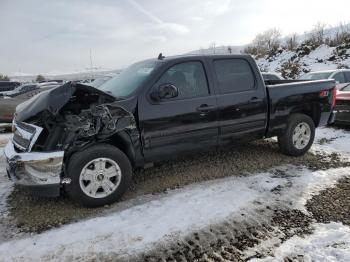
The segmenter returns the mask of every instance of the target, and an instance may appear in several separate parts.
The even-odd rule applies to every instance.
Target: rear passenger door
[[[263,137],[265,133],[267,122],[267,112],[268,112],[265,87],[262,81],[257,79],[256,76],[261,74],[255,68],[255,72],[247,59],[243,58],[227,58],[223,59],[214,59],[212,63],[216,81],[216,85],[218,92],[217,97],[219,108],[219,144],[234,143],[244,140],[252,140]]]
[[[153,88],[166,84],[174,85],[178,90],[179,95],[176,97],[155,102],[149,99],[149,94],[145,96],[139,105],[140,126],[145,159],[148,161],[157,161],[164,158],[168,158],[182,153],[204,149],[217,145],[218,133],[217,110],[217,104],[215,95],[210,90],[203,62],[201,61],[190,61],[173,64],[163,72],[158,80],[154,83]]]

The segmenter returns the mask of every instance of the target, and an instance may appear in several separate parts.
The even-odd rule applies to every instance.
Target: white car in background
[[[263,72],[260,74],[262,74],[264,81],[275,80],[285,80],[280,74],[273,72]]]
[[[336,70],[331,70],[321,71],[311,72],[304,75],[299,78],[301,80],[313,80],[330,79],[334,79],[336,82],[336,87],[339,91],[340,90],[344,88],[349,85],[350,85],[350,69],[334,69]]]

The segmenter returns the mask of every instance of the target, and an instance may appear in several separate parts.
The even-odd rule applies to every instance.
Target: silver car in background
[[[264,81],[277,80],[285,80],[280,74],[273,72],[263,72],[260,74],[262,74]]]
[[[39,93],[46,90],[62,85],[62,83],[52,82],[45,82],[41,83],[32,83],[24,84],[11,91],[6,92],[3,96],[0,97],[0,122],[5,122],[10,123],[13,119],[13,115],[16,109],[17,105],[25,101]]]
[[[336,87],[339,91],[340,90],[344,88],[349,85],[350,85],[350,69],[334,69],[336,70],[317,71],[308,73],[304,75],[303,75],[298,79],[303,80],[315,80],[330,79],[334,79],[336,82]]]

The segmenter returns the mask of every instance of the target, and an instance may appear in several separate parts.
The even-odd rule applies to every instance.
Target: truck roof
[[[189,58],[193,58],[193,57],[201,59],[206,58],[247,58],[251,58],[251,56],[246,54],[229,54],[225,55],[219,54],[204,54],[206,55],[198,54],[184,54],[186,55],[167,56],[162,57],[162,59],[157,58],[151,59],[150,60],[166,61],[177,60],[185,59]]]

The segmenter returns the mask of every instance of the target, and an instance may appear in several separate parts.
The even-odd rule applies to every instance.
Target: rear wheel
[[[95,207],[112,203],[118,200],[127,189],[130,183],[132,174],[132,168],[130,162],[125,154],[117,148],[109,145],[101,144],[89,148],[82,152],[79,152],[73,155],[70,160],[68,165],[67,174],[71,179],[71,183],[66,185],[65,188],[68,194],[76,201],[86,206]]]
[[[305,154],[309,150],[313,143],[315,134],[315,126],[313,120],[309,116],[302,114],[293,114],[289,119],[287,128],[284,135],[278,137],[278,143],[280,148],[283,153],[288,155],[295,156],[300,156]]]

